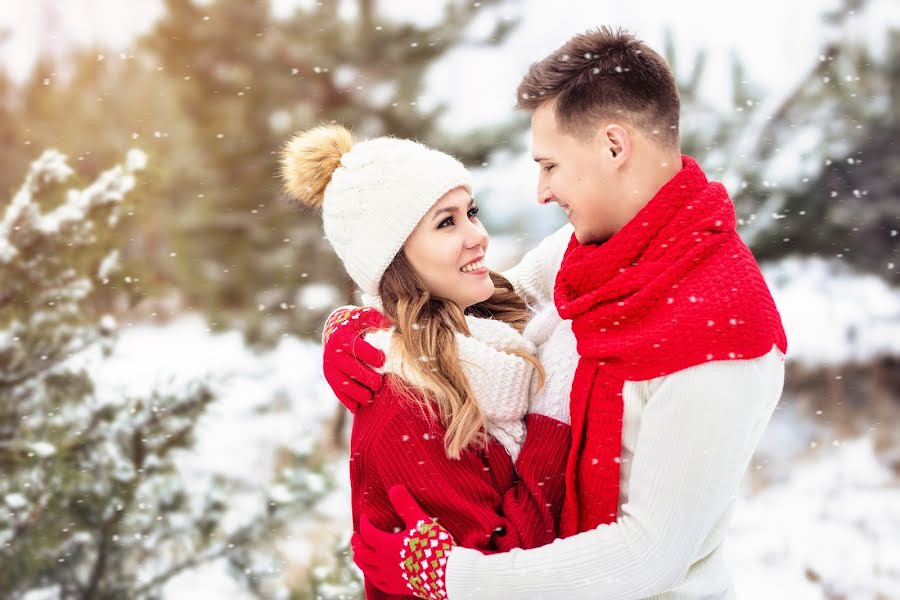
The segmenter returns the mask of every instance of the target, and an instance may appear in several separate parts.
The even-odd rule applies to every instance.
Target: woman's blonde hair
[[[425,381],[424,388],[414,387],[401,377],[399,389],[405,398],[418,404],[432,416],[439,418],[445,429],[444,446],[448,457],[458,459],[462,450],[471,445],[484,445],[487,441],[484,416],[460,364],[455,333],[471,334],[465,320],[465,314],[504,321],[521,333],[531,316],[523,299],[515,293],[513,285],[501,275],[491,271],[490,276],[494,284],[494,294],[488,299],[463,310],[451,301],[432,296],[401,250],[381,278],[379,291],[385,314],[396,326],[393,336],[392,351],[399,352],[403,369],[411,371],[417,381]],[[544,372],[539,360],[529,353],[509,348],[509,353],[518,355],[535,367],[539,386],[543,386]]]

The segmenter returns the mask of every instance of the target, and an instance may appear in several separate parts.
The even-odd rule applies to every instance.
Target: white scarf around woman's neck
[[[466,316],[466,322],[471,332],[471,337],[457,332],[456,338],[462,369],[485,417],[487,432],[501,443],[515,461],[520,450],[526,434],[524,420],[528,407],[534,366],[521,357],[507,351],[513,349],[535,355],[536,347],[508,324],[497,320]],[[394,328],[367,333],[365,340],[386,352],[386,363],[380,371],[395,373],[413,386],[424,387],[422,381],[412,371],[404,368],[398,351],[391,351],[391,339],[394,332]]]

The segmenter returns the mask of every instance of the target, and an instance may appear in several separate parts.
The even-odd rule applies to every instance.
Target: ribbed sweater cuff
[[[541,470],[546,471],[545,475],[563,474],[571,443],[571,429],[569,425],[545,415],[531,413],[526,415],[526,425],[527,433],[526,440],[517,464],[517,469],[528,464],[543,465]]]

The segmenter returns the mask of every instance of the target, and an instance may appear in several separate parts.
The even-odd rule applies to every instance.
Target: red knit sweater
[[[353,422],[350,465],[353,529],[359,531],[359,518],[364,512],[376,527],[389,531],[403,526],[403,522],[394,511],[386,491],[395,484],[404,484],[424,510],[436,518],[452,535],[457,544],[489,553],[541,546],[555,540],[564,493],[564,476],[570,441],[570,427],[544,415],[528,414],[526,420],[527,436],[515,465],[501,444],[492,438],[486,448],[471,448],[463,451],[459,460],[447,458],[443,447],[444,430],[439,421],[429,418],[420,408],[401,396],[389,375],[374,402],[358,411]],[[367,599],[411,598],[386,594],[366,579],[365,587]]]

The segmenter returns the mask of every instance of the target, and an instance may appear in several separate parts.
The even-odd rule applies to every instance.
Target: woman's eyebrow
[[[436,220],[436,219],[444,214],[453,214],[459,211],[458,207],[454,206],[449,206],[438,209],[433,215],[432,220]],[[474,199],[469,202],[468,208],[472,208],[475,204]]]
[[[432,220],[436,220],[445,214],[452,214],[457,212],[457,207],[453,206],[448,207],[444,207],[437,210],[433,215]]]

